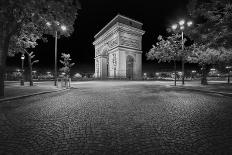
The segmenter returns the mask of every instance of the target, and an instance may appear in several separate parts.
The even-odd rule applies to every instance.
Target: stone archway
[[[142,30],[142,23],[121,15],[118,15],[113,19],[101,30],[94,36],[95,40],[93,44],[95,47],[95,59],[98,59],[100,65],[99,70],[100,75],[98,76],[103,79],[108,77],[111,78],[118,78],[141,79],[142,65],[142,35],[146,32]],[[97,64],[95,67],[95,73],[98,72]],[[132,57],[127,57],[129,55]],[[97,63],[97,61],[94,62]]]
[[[128,55],[126,59],[126,77],[129,79],[133,79],[133,75],[134,63],[134,58],[130,55]]]
[[[104,49],[103,50],[101,55],[102,69],[102,78],[108,78],[109,74],[109,60],[108,49],[106,48]]]

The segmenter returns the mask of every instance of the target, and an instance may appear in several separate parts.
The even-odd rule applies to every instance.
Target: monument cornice
[[[100,37],[93,42],[93,45],[99,46],[96,44],[100,44],[105,42],[104,41],[108,42],[106,40],[108,39],[113,35],[119,31],[122,32],[130,32],[134,34],[135,35],[142,36],[145,32],[145,31],[129,26],[128,26],[125,24],[120,23],[116,23],[114,26],[107,31]]]
[[[132,31],[133,33],[138,35],[141,36],[145,33],[145,31],[132,27],[125,24],[119,23],[118,24],[120,33],[121,32],[128,32]]]
[[[116,33],[117,33],[118,29],[119,31],[118,27],[119,29],[118,24],[117,22],[115,25],[106,32],[100,37],[93,42],[94,43],[92,44],[97,46],[97,44],[100,44],[111,37],[113,35]]]
[[[137,49],[125,47],[123,46],[119,46],[117,47],[122,53],[121,49],[123,49],[123,50],[137,53],[141,54],[142,52],[142,51]]]
[[[124,20],[130,21],[131,24],[132,22],[136,24],[133,24],[133,27],[142,28],[143,23],[142,25],[142,23],[127,17],[123,16],[119,14],[113,18],[110,22],[97,33],[94,37],[96,39],[100,36],[101,36],[108,31],[108,29],[112,27],[114,25],[116,24],[114,23],[122,23],[126,21]]]

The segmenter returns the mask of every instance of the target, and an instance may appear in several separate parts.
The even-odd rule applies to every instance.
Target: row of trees
[[[147,54],[147,59],[156,59],[160,61],[158,62],[174,61],[174,64],[181,59],[188,62],[193,63],[197,63],[201,66],[202,70],[202,77],[201,84],[207,84],[207,76],[212,66],[220,68],[225,68],[225,66],[232,65],[232,13],[232,3],[227,0],[211,0],[202,2],[197,0],[191,0],[187,6],[188,10],[189,18],[194,19],[194,26],[190,29],[185,29],[185,38],[183,43],[185,46],[184,50],[182,50],[182,46],[181,37],[180,33],[176,33],[164,38],[165,37],[159,36],[158,41],[150,50]],[[192,43],[187,45],[187,41],[192,41]],[[176,65],[173,66],[176,68]]]
[[[60,71],[66,74],[63,75],[65,76],[63,77],[69,78],[70,72],[71,67],[75,65],[75,63],[71,63],[71,59],[72,61],[70,54],[62,53],[61,56],[60,62],[63,66],[64,67],[60,68]],[[33,86],[33,82],[32,69],[34,63],[38,63],[40,61],[38,60],[33,60],[32,62],[32,60],[35,56],[33,52],[30,52],[30,53],[26,51],[25,52],[28,58],[29,74],[29,82],[30,86]]]
[[[54,37],[55,33],[53,32],[59,32],[59,31],[56,25],[63,23],[69,29],[63,34],[61,30],[58,34],[59,38],[61,35],[68,36],[73,32],[74,28],[73,29],[74,22],[77,16],[77,12],[80,8],[80,4],[78,0],[0,0],[0,97],[4,96],[4,77],[6,61],[6,57],[8,54],[13,55],[18,52],[25,53],[28,48],[34,48],[37,44],[37,39],[42,39],[46,41],[44,34],[53,35]],[[57,23],[49,27],[45,24],[50,23]]]

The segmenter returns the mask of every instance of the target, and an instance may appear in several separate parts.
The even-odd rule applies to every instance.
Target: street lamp
[[[232,66],[226,66],[226,68],[228,71],[228,85],[230,82],[230,70],[232,67]]]
[[[176,31],[178,28],[181,32],[182,44],[182,53],[184,50],[184,31],[185,27],[189,27],[192,26],[193,22],[192,21],[188,21],[187,24],[184,19],[183,19],[179,21],[178,24],[171,25],[173,26],[171,27],[173,31]],[[182,61],[181,59],[182,63],[182,85],[184,85],[184,79],[185,75],[184,68],[184,62],[185,64],[184,60],[184,56],[182,54]]]
[[[217,70],[215,68],[212,68],[209,70],[213,72]]]
[[[51,22],[47,22],[46,24],[48,27],[52,27],[50,26],[54,25],[55,31],[55,58],[54,71],[55,69],[54,74],[54,85],[57,86],[57,33],[59,30],[60,28],[60,30],[65,32],[66,30],[67,32],[67,27],[65,25],[61,25],[58,21],[54,21],[53,24]]]
[[[196,70],[192,70],[191,73],[191,81],[193,78],[193,74],[197,73],[196,72]]]
[[[21,56],[22,64],[22,73],[21,82],[21,86],[25,85],[24,84],[24,62],[25,56],[23,52]]]

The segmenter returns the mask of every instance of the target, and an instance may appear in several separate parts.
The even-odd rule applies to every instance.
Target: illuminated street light
[[[25,55],[23,53],[21,56],[22,61],[23,60],[25,59]]]
[[[176,31],[178,28],[181,32],[182,42],[182,51],[184,51],[184,32],[185,26],[188,27],[192,26],[193,24],[193,22],[192,21],[188,21],[186,25],[186,23],[184,19],[183,19],[179,21],[178,24],[171,25],[173,26],[171,27],[173,31]],[[181,62],[182,60],[182,85],[184,85],[184,79],[185,75],[184,68],[184,62],[185,64],[184,59],[183,56]]]
[[[179,23],[180,27],[181,26],[185,24],[185,20],[180,20]]]
[[[172,24],[172,29],[175,30],[176,30],[178,26],[179,25],[175,24],[173,26]]]
[[[232,67],[232,66],[226,66],[226,68],[228,71],[228,81],[227,79],[229,85],[230,83],[230,70]]]
[[[184,30],[184,26],[180,26],[180,30]]]
[[[215,68],[211,68],[210,71],[216,71],[216,69]]]
[[[188,21],[187,23],[187,27],[188,25],[189,27],[194,23],[192,21]]]
[[[21,83],[20,83],[22,87],[24,84],[24,62],[25,56],[23,52],[21,56],[22,64],[22,72]]]
[[[54,74],[54,85],[57,86],[57,31],[59,30],[63,31],[67,31],[67,27],[65,25],[61,25],[59,21],[55,21],[53,22],[55,25],[55,58],[54,71],[55,69]],[[47,22],[46,25],[49,27],[51,27],[52,23],[51,25],[51,22]]]
[[[62,25],[61,28],[62,31],[66,31],[67,29],[68,28],[64,25]]]
[[[193,78],[193,74],[197,73],[196,72],[196,70],[192,70],[191,73],[191,81]]]
[[[50,22],[46,22],[46,24],[49,28],[51,25],[51,23]]]

